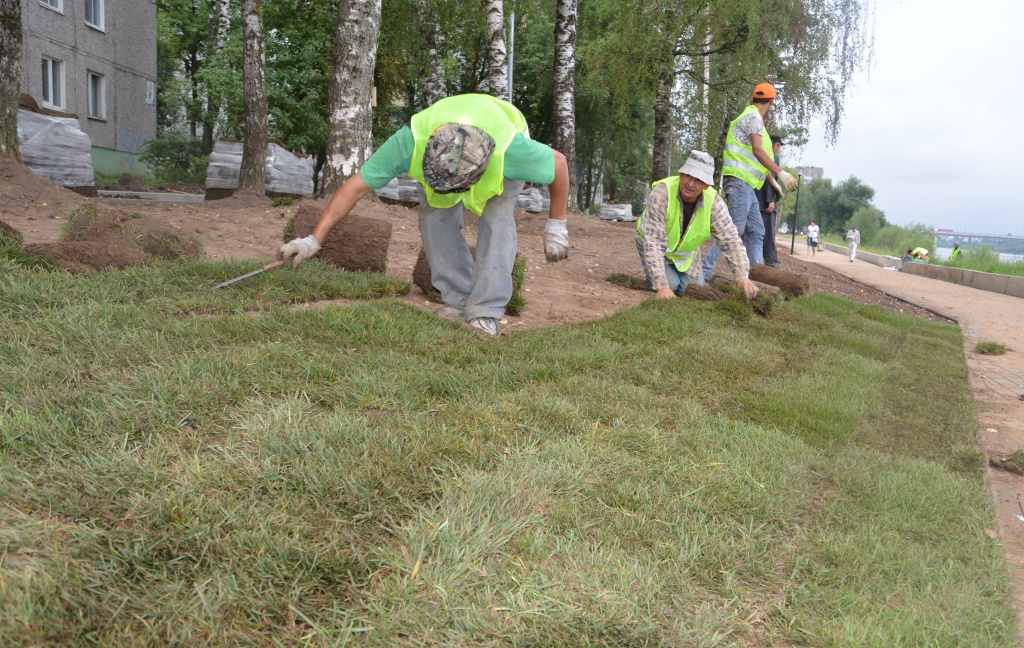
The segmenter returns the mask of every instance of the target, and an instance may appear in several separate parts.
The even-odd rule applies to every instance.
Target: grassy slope
[[[187,642],[340,645],[350,638],[373,645],[675,645],[1010,646],[1016,639],[1001,554],[983,531],[993,520],[974,445],[974,410],[966,380],[959,329],[821,295],[797,300],[768,319],[733,319],[722,304],[652,301],[594,324],[536,330],[490,343],[416,309],[389,302],[297,312],[275,304],[332,296],[365,296],[402,290],[397,283],[333,272],[313,263],[301,274],[278,272],[217,293],[201,288],[250,268],[197,263],[78,278],[17,269],[0,265],[0,645]],[[256,302],[261,313],[239,314]]]

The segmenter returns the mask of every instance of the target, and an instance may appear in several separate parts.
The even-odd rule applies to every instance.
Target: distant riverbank
[[[1000,260],[1007,263],[1014,263],[1024,261],[1024,255],[1020,255],[1004,253],[999,253]],[[936,259],[943,261],[948,260],[952,251],[952,248],[938,247],[934,250]]]

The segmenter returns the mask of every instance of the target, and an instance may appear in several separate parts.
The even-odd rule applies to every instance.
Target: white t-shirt
[[[808,229],[808,239],[816,241],[819,239],[820,228],[816,225],[811,225]]]

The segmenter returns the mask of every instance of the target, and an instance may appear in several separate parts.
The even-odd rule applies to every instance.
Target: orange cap
[[[776,98],[776,92],[774,86],[769,83],[761,83],[756,86],[753,93],[753,98]]]

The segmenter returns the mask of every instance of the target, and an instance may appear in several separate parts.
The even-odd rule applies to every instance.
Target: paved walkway
[[[982,452],[991,457],[1004,457],[1015,450],[1024,450],[1024,299],[980,290],[938,280],[888,270],[860,261],[849,262],[848,256],[820,250],[815,257],[807,256],[798,245],[797,258],[819,264],[855,280],[958,321],[964,333],[965,352],[979,417],[979,441]],[[1024,477],[1001,470],[988,468],[998,526],[997,531],[1004,547],[1015,588],[1014,594],[1018,611],[1018,634],[1024,646]],[[994,341],[1005,345],[1011,350],[1003,356],[980,355],[972,351],[978,341]]]

